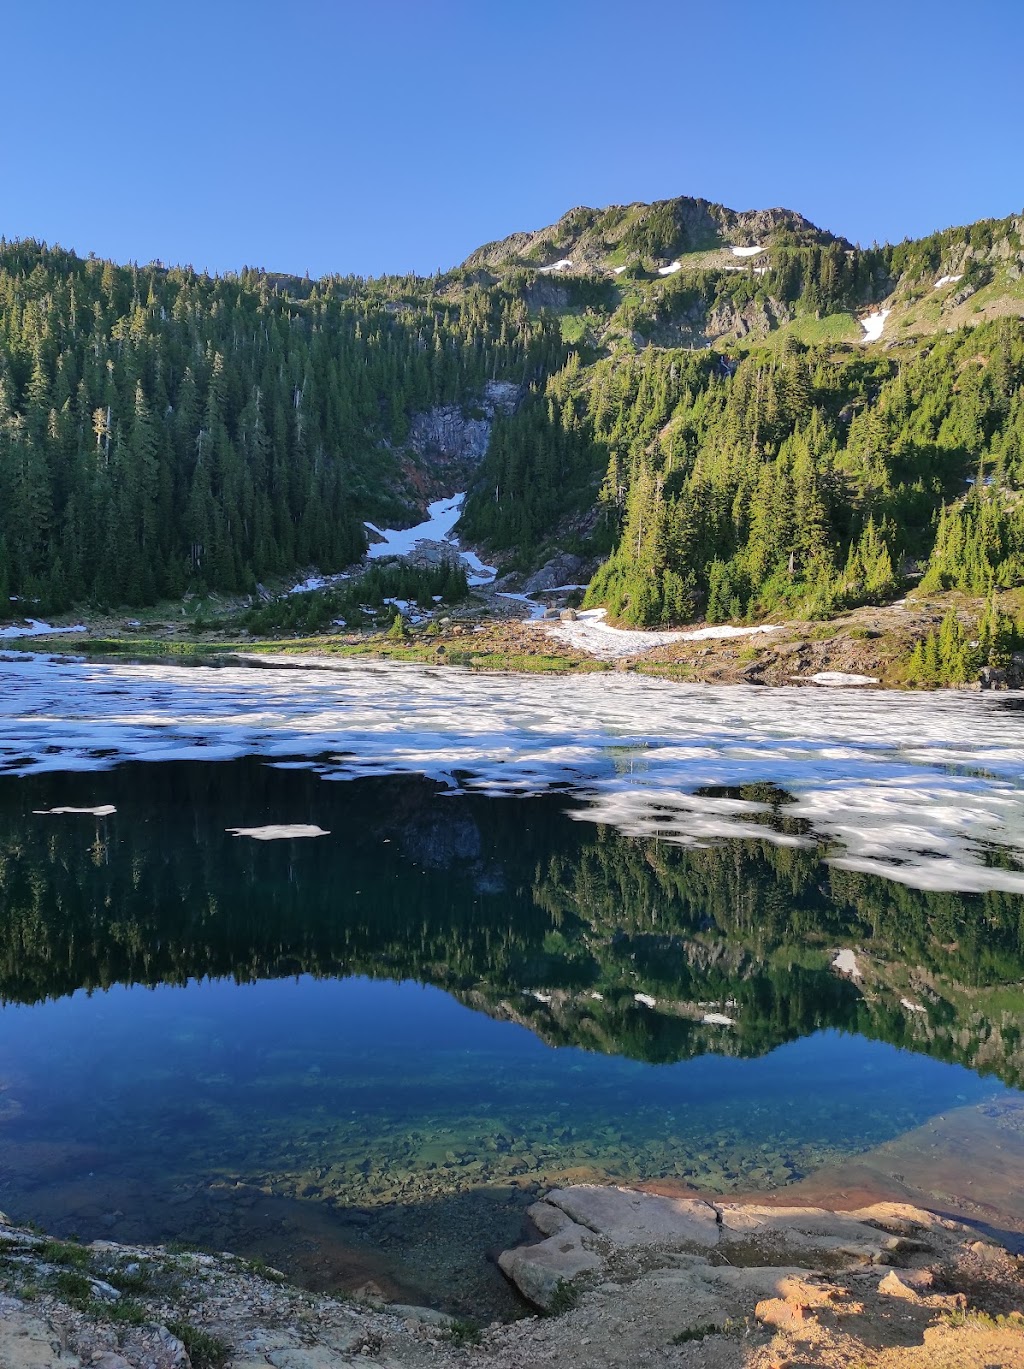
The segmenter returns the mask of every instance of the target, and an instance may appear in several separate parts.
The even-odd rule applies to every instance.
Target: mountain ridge
[[[648,204],[573,209],[547,228],[486,244],[453,271],[434,277],[300,279],[248,269],[217,278],[163,265],[121,267],[28,241],[0,243],[0,590],[42,610],[247,593],[301,565],[336,572],[355,564],[367,546],[363,523],[415,523],[421,503],[469,487],[460,533],[512,571],[530,571],[563,551],[600,565],[587,600],[633,626],[824,615],[926,586],[1009,600],[986,619],[1000,640],[1015,641],[997,623],[1024,582],[1024,334],[1024,216],[980,221],[900,244],[860,249],[788,209],[734,211],[703,199],[680,197]],[[495,417],[485,445],[453,463],[443,433],[478,422],[489,383],[514,389],[521,402]],[[974,659],[952,628],[926,674],[970,675]]]

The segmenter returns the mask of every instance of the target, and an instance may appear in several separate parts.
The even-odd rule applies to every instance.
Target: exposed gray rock
[[[825,1264],[833,1268],[853,1269],[893,1263],[899,1252],[928,1250],[932,1229],[942,1221],[911,1209],[886,1209],[887,1222],[872,1220],[874,1212],[836,1213],[824,1209],[711,1203],[696,1199],[678,1198],[613,1187],[583,1185],[553,1191],[530,1209],[529,1216],[547,1239],[502,1253],[500,1267],[530,1301],[543,1308],[549,1307],[560,1282],[569,1283],[586,1274],[590,1283],[640,1260],[639,1268],[650,1268],[652,1259],[677,1266],[680,1258],[698,1272],[712,1261],[768,1269],[776,1282],[783,1266]]]
[[[491,380],[486,383],[479,403],[466,411],[460,406],[438,406],[413,416],[406,444],[420,455],[439,454],[450,460],[479,462],[486,453],[495,416],[497,412],[512,413],[519,402],[521,388],[513,382]]]
[[[619,1188],[596,1186],[579,1186],[551,1192],[545,1202],[558,1208],[575,1222],[595,1233],[605,1237],[617,1246],[632,1247],[644,1245],[685,1246],[689,1248],[712,1249],[718,1244],[720,1234],[716,1209],[705,1201],[674,1198]]]
[[[583,1244],[594,1234],[585,1227],[569,1221],[555,1234],[535,1245],[515,1248],[499,1255],[499,1267],[529,1301],[541,1308],[550,1308],[560,1284],[569,1284],[582,1275],[594,1273],[604,1268],[605,1262],[602,1256]]]
[[[567,585],[578,583],[583,572],[585,562],[579,557],[570,553],[561,553],[551,559],[542,567],[528,578],[523,587],[523,592],[529,594],[541,592]]]

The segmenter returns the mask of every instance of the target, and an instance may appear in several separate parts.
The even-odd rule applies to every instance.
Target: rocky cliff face
[[[511,381],[487,381],[478,406],[466,409],[460,406],[437,407],[412,417],[407,446],[418,455],[449,463],[460,462],[477,463],[485,456],[496,413],[513,413],[520,399],[520,387]]]
[[[472,405],[436,406],[412,416],[407,439],[400,452],[402,472],[413,503],[421,506],[433,499],[448,496],[455,491],[467,488],[473,473],[486,454],[496,415],[514,413],[522,395],[521,387],[513,382],[492,380],[487,382],[478,401]]]

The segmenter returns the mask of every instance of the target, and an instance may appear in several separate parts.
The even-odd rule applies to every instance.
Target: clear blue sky
[[[519,229],[540,227],[571,207],[693,194],[741,208],[785,205],[856,241],[891,240],[1024,207],[1024,0],[737,0],[729,5],[672,0],[368,0],[35,0],[6,6],[2,21],[4,134],[0,140],[0,232],[9,237],[30,235],[120,260],[184,262],[219,272],[246,264],[296,272],[433,270],[455,264],[481,243]]]

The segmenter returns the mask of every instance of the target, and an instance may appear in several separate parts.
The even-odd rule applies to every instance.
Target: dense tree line
[[[1024,583],[1024,327],[1019,320],[1005,320],[940,338],[932,346],[901,358],[803,345],[793,339],[730,360],[713,351],[647,349],[582,367],[573,359],[507,423],[490,452],[465,513],[467,531],[502,547],[534,548],[551,528],[597,501],[601,516],[590,529],[591,549],[615,548],[590,585],[589,603],[604,603],[620,620],[643,625],[685,622],[703,612],[712,622],[784,611],[812,616],[886,598],[923,572],[925,588],[960,588],[978,595]]]
[[[450,297],[437,281],[360,282],[351,278],[301,282],[251,271],[216,279],[187,269],[120,267],[29,241],[0,242],[0,591],[55,608],[86,597],[101,605],[146,601],[192,589],[248,590],[262,577],[313,562],[330,571],[349,563],[365,549],[362,518],[393,506],[399,471],[391,448],[404,440],[412,412],[472,397],[489,377],[533,380],[562,357],[557,324],[499,288],[469,287]]]

